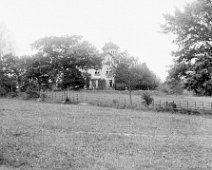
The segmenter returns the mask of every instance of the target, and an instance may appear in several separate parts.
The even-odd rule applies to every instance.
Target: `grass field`
[[[140,170],[138,169],[146,170],[164,170],[168,169],[173,170],[206,170],[212,169],[212,120],[210,116],[192,116],[176,114],[147,112],[127,110],[122,110],[110,108],[104,108],[92,106],[70,105],[43,103],[32,101],[27,101],[4,99],[0,99],[0,170],[31,170],[61,170],[65,169],[76,170],[82,170],[86,169],[91,170]]]

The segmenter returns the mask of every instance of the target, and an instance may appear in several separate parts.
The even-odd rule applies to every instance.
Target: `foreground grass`
[[[212,169],[212,119],[208,117],[180,115],[161,113],[146,112],[127,110],[121,110],[109,108],[103,108],[91,106],[85,106],[54,104],[41,103],[30,101],[25,101],[4,99],[0,99],[0,169],[27,169],[44,169],[49,170],[70,169],[79,170],[83,169],[96,170],[100,169],[115,170],[146,169],[150,170],[155,169],[187,169]]]

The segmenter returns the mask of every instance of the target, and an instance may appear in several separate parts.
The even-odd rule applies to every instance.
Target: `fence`
[[[102,93],[92,92],[93,91],[89,92],[67,91],[63,91],[59,92],[41,92],[47,96],[47,98],[57,102],[64,101],[67,97],[71,102],[72,103],[89,103],[94,105],[105,106],[111,106],[119,108],[128,108],[130,107],[138,109],[144,109],[143,100],[140,95],[132,95],[132,106],[130,103],[129,95],[123,94]]]
[[[58,92],[41,92],[46,95],[48,99],[58,102],[64,101],[67,97],[69,99],[71,103],[88,103],[93,105],[113,107],[122,108],[132,108],[140,110],[146,109],[145,104],[144,106],[144,101],[141,96],[137,95],[132,95],[132,106],[130,103],[129,95],[125,94],[99,93],[95,92],[88,92],[82,91],[84,92],[76,91],[62,91]],[[151,108],[158,109],[162,108],[167,109],[165,108],[169,109],[178,110],[176,111],[184,110],[198,112],[208,112],[212,113],[212,102],[200,101],[189,100],[176,98],[168,98],[164,97],[160,99],[154,99],[154,101],[151,106]]]
[[[212,113],[212,102],[201,101],[197,101],[181,99],[182,100],[176,99],[170,100],[164,99],[160,99],[155,101],[154,106],[156,109],[161,107],[164,108],[169,108],[170,106],[175,110],[179,111],[183,110],[195,112],[203,112]]]

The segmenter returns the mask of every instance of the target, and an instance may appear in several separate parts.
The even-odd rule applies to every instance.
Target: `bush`
[[[25,93],[26,94],[25,98],[28,99],[35,99],[40,97],[39,92],[32,90],[28,89]]]
[[[71,103],[70,99],[69,99],[67,96],[63,102],[63,104],[67,104]]]
[[[126,90],[127,87],[126,84],[122,83],[116,83],[115,86],[115,90]]]
[[[7,94],[8,96],[13,98],[18,96],[18,93],[16,92],[10,92]]]
[[[7,92],[6,92],[5,88],[1,88],[0,86],[0,96],[5,96]]]
[[[152,105],[152,103],[154,100],[149,93],[146,92],[142,94],[142,98],[144,101],[144,102],[148,107],[151,103]]]
[[[158,87],[158,90],[168,95],[172,94],[172,91],[168,85],[164,83],[163,85],[162,83],[162,85]]]
[[[162,106],[162,104],[158,105],[156,105],[155,109],[156,107],[156,111],[161,111],[172,112],[176,112],[177,110],[177,105],[173,102],[175,101],[171,102],[166,101],[166,104],[165,102]]]
[[[37,100],[41,102],[44,101],[46,99],[46,95],[44,94],[40,94],[39,100]]]

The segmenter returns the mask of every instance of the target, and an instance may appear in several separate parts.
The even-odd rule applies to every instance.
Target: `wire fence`
[[[179,111],[182,110],[187,110],[195,112],[208,112],[212,113],[212,102],[202,101],[197,101],[182,99],[171,99],[173,100],[167,99],[159,99],[154,101],[154,106],[156,109],[161,107],[164,108],[168,108],[172,107],[174,111],[175,110]]]
[[[104,106],[122,108],[131,108],[141,110],[146,109],[145,103],[141,96],[137,95],[132,95],[132,104],[131,106],[129,95],[125,94],[100,93],[92,92],[69,91],[65,91],[55,92],[50,91],[48,92],[41,92],[49,99],[53,101],[59,102],[64,101],[69,98],[71,104],[72,103],[78,104],[81,103],[88,103],[93,105]],[[159,99],[154,99],[154,100],[150,107],[151,108],[158,110],[168,110],[179,111],[184,110],[196,112],[205,112],[212,113],[212,102],[200,101],[189,100],[176,98],[168,98],[164,97]]]
[[[132,106],[130,103],[129,95],[123,94],[114,94],[108,93],[110,94],[104,93],[88,92],[68,91],[63,91],[59,92],[41,92],[46,95],[47,98],[57,102],[64,101],[68,98],[69,99],[71,103],[77,103],[75,104],[82,103],[87,103],[95,105],[104,106],[111,106],[119,108],[131,107],[139,109],[139,108],[142,109],[143,107],[143,103],[142,105],[143,99],[138,95],[132,95]]]

